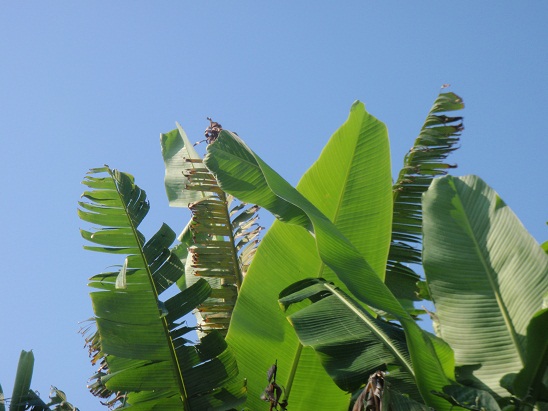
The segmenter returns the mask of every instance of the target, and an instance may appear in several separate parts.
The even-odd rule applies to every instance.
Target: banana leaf
[[[22,411],[27,409],[27,402],[32,399],[31,389],[30,389],[34,365],[34,355],[31,350],[29,352],[22,350],[19,361],[10,404],[9,411]]]
[[[84,247],[91,250],[127,255],[119,271],[99,274],[91,278],[89,285],[95,289],[91,294],[97,330],[90,340],[95,361],[101,363],[100,371],[92,377],[92,391],[108,397],[109,393],[117,393],[115,403],[121,403],[119,408],[138,410],[201,410],[205,409],[226,410],[240,404],[245,398],[245,384],[237,377],[238,371],[233,354],[219,333],[212,333],[195,345],[191,345],[185,336],[192,328],[186,326],[182,318],[210,296],[211,288],[205,280],[200,280],[188,288],[177,290],[167,299],[160,299],[161,294],[175,284],[184,273],[184,268],[178,257],[169,250],[176,234],[165,224],[147,243],[137,228],[149,210],[146,193],[135,184],[132,176],[106,167],[91,170],[83,183],[90,188],[83,195],[79,211],[81,219],[100,227],[92,231],[81,230],[83,237],[99,245]]]
[[[233,133],[223,131],[215,142],[208,147],[208,154],[204,160],[207,167],[212,171],[219,182],[222,189],[245,201],[258,204],[270,211],[281,221],[296,225],[312,234],[311,238],[315,243],[322,263],[329,267],[336,275],[337,281],[347,289],[358,301],[388,313],[398,319],[404,328],[421,395],[428,404],[441,410],[450,408],[443,400],[431,394],[431,390],[438,390],[451,383],[452,374],[440,362],[430,337],[417,326],[412,318],[388,289],[377,274],[360,253],[335,225],[305,197],[294,189],[254,153]],[[353,104],[351,112],[362,113],[366,113],[362,103]],[[243,291],[238,304],[243,300]],[[257,258],[262,253],[259,248]],[[235,333],[242,332],[236,329]]]
[[[0,411],[5,411],[7,402],[9,404],[8,411],[22,411],[26,410],[35,411],[78,411],[78,409],[68,402],[65,393],[55,387],[51,386],[50,401],[47,403],[41,399],[37,392],[33,391],[31,387],[34,365],[34,355],[32,351],[28,351],[22,350],[20,356],[12,394],[11,398],[5,399],[0,385]]]
[[[548,290],[548,257],[497,193],[476,175],[457,178],[447,176],[434,181],[424,197],[424,268],[431,295],[436,307],[441,336],[454,349],[456,362],[461,365],[459,379],[476,388],[489,391],[497,399],[509,394],[500,384],[501,378],[510,373],[517,373],[524,367],[527,357],[527,328],[532,318],[542,307],[544,297]]]
[[[387,263],[386,284],[403,305],[413,311],[413,301],[420,300],[417,283],[422,278],[411,268],[413,264],[421,264],[422,224],[422,195],[428,188],[434,177],[447,174],[448,170],[453,169],[456,165],[448,163],[445,159],[458,148],[459,137],[462,130],[462,117],[445,115],[445,113],[465,108],[461,98],[453,93],[440,93],[434,103],[410,151],[405,155],[402,168],[393,186],[394,206],[392,228],[392,239]]]
[[[258,224],[258,207],[237,202],[232,196],[228,196],[219,188],[215,179],[203,164],[202,160],[191,144],[182,127],[177,123],[177,129],[161,135],[161,147],[166,169],[165,188],[172,207],[189,207],[192,217],[184,232],[183,246],[175,251],[185,265],[185,275],[179,282],[191,285],[200,279],[205,279],[212,288],[211,296],[199,305],[198,309],[194,311],[199,327],[199,335],[205,335],[214,330],[226,335],[241,284],[259,243],[258,237],[262,228]]]
[[[407,394],[416,401],[423,401],[415,383],[413,369],[405,341],[405,335],[400,326],[372,316],[338,288],[322,279],[305,279],[294,284],[281,292],[279,301],[286,312],[293,305],[305,300],[311,300],[311,304],[289,315],[288,319],[294,328],[302,344],[313,348],[318,355],[323,366],[337,385],[345,391],[354,392],[362,386],[369,376],[377,371],[390,371],[386,377],[394,388]]]

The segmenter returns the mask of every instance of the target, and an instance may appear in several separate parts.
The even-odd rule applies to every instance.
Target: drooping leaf
[[[367,262],[363,258],[360,253],[330,221],[308,200],[293,188],[255,154],[234,134],[223,131],[215,142],[208,147],[208,154],[205,159],[205,164],[215,175],[222,189],[246,201],[258,204],[272,212],[278,219],[301,227],[314,234],[314,239],[322,262],[331,268],[340,282],[350,291],[357,300],[376,308],[387,312],[399,320],[404,327],[412,359],[422,396],[429,405],[447,409],[447,404],[431,394],[432,390],[439,389],[450,382],[451,375],[447,375],[434,350],[430,337],[419,328]],[[359,110],[360,104],[355,104],[352,110]]]
[[[194,345],[190,345],[184,334],[192,330],[181,319],[209,297],[212,289],[204,279],[160,301],[159,295],[176,283],[185,271],[179,258],[168,250],[176,234],[165,225],[146,243],[137,228],[149,209],[145,192],[138,187],[130,175],[105,167],[100,169],[94,169],[84,182],[93,189],[86,193],[79,212],[83,220],[102,226],[94,231],[87,231],[83,237],[109,244],[109,250],[114,249],[127,255],[121,271],[97,275],[91,279],[90,286],[98,290],[91,293],[97,331],[89,339],[94,362],[101,362],[101,370],[92,377],[91,388],[94,393],[107,397],[112,393],[118,393],[112,406],[119,401],[127,408],[138,410],[177,410],[228,409],[245,398],[245,389],[238,373],[234,357],[224,341],[216,332]],[[230,406],[220,403],[218,396],[227,392],[233,396]],[[115,229],[130,231],[135,235],[109,238],[108,233],[118,233]]]
[[[428,188],[434,177],[447,174],[448,170],[457,166],[446,162],[447,156],[458,148],[459,136],[463,128],[462,123],[462,117],[450,117],[442,113],[463,109],[464,105],[461,98],[453,93],[441,93],[434,103],[419,134],[410,150],[405,156],[402,168],[393,187],[394,193],[394,211],[392,227],[392,238],[388,259],[386,284],[399,300],[408,307],[413,307],[413,301],[421,299],[417,296],[418,290],[416,284],[421,278],[409,265],[421,263],[422,223],[422,195]],[[427,297],[422,293],[422,298]]]
[[[338,386],[345,391],[353,392],[365,383],[371,374],[378,370],[389,371],[387,378],[396,389],[407,394],[418,401],[422,400],[415,383],[414,372],[406,345],[404,331],[398,326],[372,316],[338,288],[322,279],[306,279],[292,285],[281,292],[280,303],[285,310],[295,304],[307,299],[313,303],[287,316],[302,344],[313,348],[318,354],[323,366]]]
[[[454,351],[457,363],[461,364],[460,378],[480,389],[486,389],[496,397],[508,395],[499,382],[505,374],[519,372],[526,363],[527,327],[531,318],[542,306],[544,296],[548,289],[548,257],[500,197],[476,175],[457,178],[447,176],[434,181],[424,198],[424,267],[432,298],[435,304],[442,338],[450,344]]]

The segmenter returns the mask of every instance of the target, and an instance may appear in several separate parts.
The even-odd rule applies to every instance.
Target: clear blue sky
[[[168,208],[163,185],[163,170],[158,134],[171,130],[179,120],[193,141],[201,139],[208,115],[243,137],[252,148],[293,184],[310,166],[333,131],[346,119],[351,103],[357,99],[364,101],[368,110],[389,125],[394,171],[398,170],[442,84],[449,82],[466,103],[462,148],[451,159],[460,165],[455,174],[478,174],[497,190],[539,242],[548,239],[547,153],[548,81],[548,3],[539,1],[461,2],[423,1],[419,2],[358,0],[339,2],[308,2],[278,1],[262,6],[253,1],[190,1],[0,2],[0,125],[2,262],[0,274],[0,382],[10,396],[20,349],[33,349],[36,357],[33,386],[46,398],[51,384],[66,391],[71,401],[83,411],[101,408],[84,386],[92,371],[77,324],[92,315],[86,279],[121,260],[83,251],[75,205],[84,187],[79,183],[88,169],[106,164],[134,174],[139,185],[147,191],[153,208],[141,229],[148,238],[165,221],[178,232],[189,218],[185,210]]]

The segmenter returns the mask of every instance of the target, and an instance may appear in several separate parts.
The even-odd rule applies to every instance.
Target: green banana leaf
[[[279,302],[286,311],[293,305],[307,299],[313,303],[289,315],[288,319],[294,328],[302,344],[313,348],[326,370],[338,386],[345,391],[354,392],[362,386],[369,376],[377,371],[390,371],[385,377],[395,389],[407,394],[416,401],[422,401],[415,382],[413,369],[405,341],[404,331],[399,326],[374,317],[338,288],[322,279],[307,279],[298,282],[283,290]]]
[[[312,275],[336,279],[331,270],[321,261],[313,238],[299,226],[275,222],[263,239],[243,284],[227,339],[238,354],[240,371],[248,380],[248,406],[255,410],[267,406],[258,399],[266,385],[265,373],[274,361],[278,359],[278,381],[291,391],[290,405],[292,409],[347,409],[351,397],[338,388],[326,374],[311,348],[303,349],[277,303],[278,295],[282,289],[297,281]],[[362,104],[357,104],[346,122],[335,132],[318,160],[303,177],[298,188],[350,237],[361,251],[371,257],[379,276],[383,275],[390,236],[391,212],[391,189],[388,139],[385,126],[365,111]],[[375,229],[367,231],[373,219]],[[253,350],[250,356],[245,355],[248,350]],[[316,395],[320,389],[322,396]]]
[[[294,331],[277,303],[278,295],[281,289],[304,277],[305,273],[321,273],[326,271],[318,258],[312,237],[299,227],[275,222],[263,239],[241,289],[227,336],[227,340],[236,353],[241,376],[247,378],[248,398],[246,404],[253,411],[268,410],[268,404],[261,401],[260,397],[267,384],[266,372],[276,360],[278,365],[277,382],[287,390],[285,394],[291,393],[289,400],[290,409],[299,410],[318,409],[347,410],[350,396],[336,386],[321,365],[314,351],[309,347],[302,347]]]
[[[190,345],[184,337],[191,329],[180,319],[211,295],[211,288],[205,280],[201,280],[163,300],[158,297],[185,273],[180,259],[168,249],[175,238],[175,233],[165,225],[147,243],[137,228],[149,210],[146,193],[135,184],[132,176],[106,167],[91,170],[83,182],[90,189],[83,194],[84,201],[79,202],[79,214],[81,219],[100,227],[93,231],[82,230],[82,237],[99,245],[84,247],[91,250],[127,255],[120,271],[100,274],[91,278],[89,285],[97,290],[91,293],[97,333],[91,339],[95,357],[100,359],[102,368],[93,378],[92,391],[103,393],[117,392],[123,408],[135,410],[202,410],[206,409],[225,410],[236,406],[245,399],[245,386],[237,376],[238,372],[234,357],[223,338],[217,333],[211,333],[196,345]]]
[[[452,376],[440,362],[430,336],[421,330],[358,251],[327,217],[322,214],[310,201],[293,188],[257,156],[234,134],[223,131],[215,142],[208,147],[208,154],[204,160],[206,165],[215,175],[222,189],[245,201],[258,204],[272,212],[279,220],[300,226],[312,234],[322,262],[333,270],[336,275],[338,283],[344,285],[357,300],[380,310],[385,311],[399,320],[404,328],[419,387],[424,400],[430,405],[440,409],[448,409],[448,405],[430,392],[451,383]],[[355,103],[350,111],[365,111],[362,103]],[[238,303],[242,302],[245,283]],[[256,258],[262,254],[259,248]],[[244,332],[236,329],[235,334]],[[310,276],[310,270],[305,275]]]
[[[461,98],[453,93],[440,93],[434,103],[412,147],[404,158],[403,165],[393,186],[394,205],[392,229],[392,239],[387,263],[386,284],[404,306],[413,311],[413,301],[420,300],[417,286],[420,276],[411,268],[409,264],[421,264],[422,224],[422,195],[428,188],[432,180],[436,176],[447,174],[448,170],[457,166],[446,162],[447,156],[458,148],[459,137],[462,130],[462,117],[450,117],[443,113],[464,109],[464,104]]]
[[[543,299],[548,289],[548,257],[497,193],[478,177],[472,176],[457,178],[447,176],[434,181],[424,197],[424,242],[423,263],[432,298],[435,303],[441,336],[454,349],[456,362],[461,365],[459,379],[477,388],[487,390],[497,398],[508,394],[499,381],[506,374],[519,372],[524,366],[527,358],[527,328],[533,315],[542,308]]]
[[[25,351],[23,350],[20,355],[11,401],[9,411],[24,411],[27,407],[27,402],[31,399],[29,396],[34,364],[34,354],[30,351]]]
[[[30,351],[21,351],[12,395],[10,399],[5,399],[0,385],[0,411],[6,411],[6,403],[9,403],[9,411],[22,411],[26,410],[35,411],[78,411],[78,409],[68,402],[65,393],[52,386],[50,396],[50,401],[47,403],[42,400],[37,393],[30,388],[31,384],[34,366],[34,354]]]
[[[380,121],[366,111],[363,103],[357,102],[352,106],[348,119],[332,136],[318,159],[305,174],[296,188],[305,197],[313,203],[315,207],[335,225],[362,255],[380,279],[384,281],[392,221],[392,185],[389,141],[386,126]]]

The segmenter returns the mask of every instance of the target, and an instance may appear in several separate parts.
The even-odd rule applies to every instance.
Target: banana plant
[[[437,409],[449,409],[450,405],[431,393],[455,381],[450,359],[443,355],[434,337],[420,329],[412,317],[385,285],[383,280],[391,234],[392,190],[386,128],[382,123],[366,112],[363,103],[357,102],[352,106],[350,116],[340,133],[343,149],[338,151],[350,153],[352,161],[341,160],[344,170],[340,175],[348,176],[349,167],[362,165],[366,162],[363,156],[367,151],[356,150],[356,142],[361,145],[373,144],[384,166],[371,167],[370,171],[377,174],[377,178],[367,181],[378,190],[374,200],[350,208],[345,223],[350,227],[360,221],[358,211],[367,214],[367,218],[376,223],[370,237],[366,229],[362,232],[370,242],[375,235],[382,235],[363,254],[345,235],[309,198],[304,191],[295,190],[252,151],[233,133],[222,131],[218,139],[208,146],[208,153],[203,161],[213,173],[222,189],[245,201],[257,203],[296,230],[290,234],[286,231],[282,241],[291,244],[291,249],[279,256],[267,255],[278,266],[270,268],[277,287],[284,284],[278,280],[288,272],[297,277],[308,277],[313,273],[322,272],[337,282],[342,290],[353,296],[359,304],[388,313],[399,321],[405,333],[414,373],[414,377],[423,399]],[[303,386],[316,384],[311,379],[320,375],[320,371],[312,373],[309,366],[315,359],[303,357],[303,348],[296,340],[293,345],[283,327],[273,329],[265,336],[262,329],[258,332],[251,329],[258,327],[260,313],[257,307],[245,300],[246,288],[251,282],[253,270],[257,268],[270,231],[264,239],[242,288],[227,339],[239,354],[245,345],[266,347],[260,357],[277,355],[278,373],[285,368],[284,378],[287,392],[295,388],[298,370],[302,372]],[[333,195],[327,187],[334,183],[344,187],[330,173],[334,168],[313,168],[307,174],[323,177],[327,182],[316,179],[318,188],[311,188],[325,195]],[[342,409],[348,406],[348,399],[326,391],[329,385],[321,385],[322,397],[316,401],[319,408],[328,407],[321,401],[332,401],[332,409]],[[304,390],[292,396],[288,403],[298,409],[314,408],[310,394]],[[244,375],[248,376],[251,402],[253,398],[251,384],[256,382],[245,373],[253,372],[245,364],[241,364]],[[366,212],[368,204],[373,207],[381,206],[377,213]],[[246,308],[245,315],[238,319],[239,305]],[[256,333],[258,338],[249,344],[249,336]],[[256,367],[258,361],[258,349],[253,356]],[[268,287],[254,284],[248,287],[261,287],[261,291]],[[304,260],[309,266],[301,265],[298,260]],[[266,317],[271,325],[274,318]],[[359,136],[370,137],[360,141]],[[367,159],[373,162],[377,155]],[[267,348],[268,339],[273,342]],[[282,259],[290,264],[281,264]],[[374,251],[380,255],[370,255]],[[369,255],[367,260],[362,254]]]
[[[281,293],[280,303],[286,308],[306,300],[313,302],[288,316],[302,343],[315,349],[326,369],[341,388],[352,390],[352,385],[364,380],[371,359],[366,350],[390,370],[395,370],[391,385],[413,397],[413,391],[404,385],[409,376],[413,377],[424,401],[437,409],[461,408],[498,410],[508,406],[514,409],[545,409],[547,405],[548,346],[546,342],[548,318],[545,300],[548,289],[548,258],[497,194],[478,178],[471,176],[462,178],[445,177],[436,180],[424,197],[425,267],[428,287],[436,307],[441,339],[424,335],[433,349],[430,354],[436,356],[445,375],[429,375],[434,361],[426,366],[413,357],[413,350],[428,350],[428,344],[419,344],[410,321],[398,317],[406,332],[407,346],[398,343],[397,327],[375,320],[359,305],[359,289],[350,296],[323,279],[309,279],[293,284]],[[254,160],[255,176],[247,180],[255,185],[249,196],[263,199],[265,207],[285,211],[283,218],[310,227],[299,213],[304,210],[313,215],[315,211],[286,186],[260,159],[233,136],[227,136],[214,154],[205,161],[211,169],[218,170],[217,177],[228,189],[242,185],[223,176],[243,175],[230,172],[229,156],[239,152],[248,165]],[[447,402],[441,403],[426,395],[422,384],[432,384],[436,380],[442,384],[430,392]],[[322,250],[318,238],[322,222],[319,218],[313,227],[320,254]],[[304,204],[301,209],[278,207],[284,199],[293,205]],[[340,283],[351,282],[344,274],[335,280]],[[459,364],[456,377],[453,348]],[[371,299],[378,295],[380,288],[371,292]],[[380,308],[379,303],[371,300],[367,303]],[[411,361],[406,360],[406,350],[410,353]],[[427,373],[420,380],[418,372]]]
[[[402,264],[411,261],[401,243],[409,238],[401,234],[405,227],[404,218],[417,218],[416,202],[425,186],[435,173],[444,173],[450,166],[442,161],[454,149],[461,127],[459,117],[448,117],[438,113],[462,108],[462,99],[451,93],[444,93],[438,97],[413,148],[404,163],[404,167],[395,185],[391,183],[389,146],[386,126],[363,110],[363,104],[357,103],[353,108],[347,121],[333,135],[319,159],[303,177],[297,189],[336,225],[365,258],[379,278],[383,279],[386,271],[386,281],[407,310],[411,311],[419,277]],[[265,236],[243,285],[227,338],[239,355],[239,367],[248,380],[249,395],[247,405],[259,410],[265,370],[277,358],[279,379],[286,387],[286,395],[292,394],[290,404],[293,409],[325,408],[334,409],[347,409],[351,397],[332,384],[322,368],[312,349],[301,344],[275,302],[282,289],[315,273],[319,277],[335,280],[336,276],[317,254],[315,240],[300,227],[276,221]],[[215,161],[214,144],[205,160]],[[253,358],[248,358],[242,353],[255,346]],[[404,250],[388,253],[392,237],[392,250]],[[345,284],[339,284],[343,292],[348,291]],[[281,213],[277,213],[278,219],[287,220]],[[319,386],[322,393],[321,397],[315,395]],[[387,271],[387,255],[391,255]],[[339,165],[333,168],[334,157]],[[392,222],[392,207],[394,207],[394,222]],[[242,172],[232,170],[234,176]],[[416,252],[410,256],[416,259]],[[238,197],[240,192],[232,192]],[[260,202],[254,198],[249,201]]]
[[[192,329],[181,319],[211,296],[211,287],[203,278],[187,287],[179,281],[184,275],[184,267],[177,255],[168,249],[177,235],[165,224],[148,242],[138,228],[149,209],[146,193],[136,185],[132,176],[105,166],[90,170],[83,182],[89,189],[83,193],[78,212],[81,219],[97,227],[91,231],[81,229],[82,237],[96,245],[86,245],[87,250],[124,255],[123,263],[119,269],[92,276],[89,285],[95,290],[90,293],[95,315],[93,321],[96,327],[88,338],[93,361],[101,366],[92,379],[91,390],[98,395],[112,398],[109,405],[136,410],[228,410],[245,400],[245,383],[239,376],[234,356],[219,332],[211,332],[196,344],[191,344],[186,336]],[[162,293],[170,288],[170,298],[163,298]]]
[[[12,396],[8,399],[4,397],[2,388],[0,385],[0,411],[6,411],[6,405],[9,405],[7,411],[22,411],[26,410],[37,411],[78,411],[78,409],[68,402],[64,392],[52,386],[50,394],[50,401],[47,403],[40,398],[39,394],[31,389],[31,384],[34,366],[34,355],[32,351],[28,351],[22,350],[19,360],[13,390]]]
[[[542,249],[523,227],[517,218],[492,189],[474,175],[461,178],[446,177],[434,181],[424,198],[424,220],[425,244],[424,263],[427,281],[436,309],[437,327],[445,345],[455,352],[457,381],[463,386],[453,384],[436,393],[453,405],[472,410],[499,410],[503,408],[516,410],[543,409],[548,408],[548,310],[545,299],[548,288],[548,259]],[[380,339],[389,339],[388,347],[395,347],[401,341],[394,333],[390,336],[378,325],[368,325],[373,321],[353,300],[324,280],[310,279],[293,285],[281,293],[280,302],[284,308],[307,299],[313,302],[288,316],[303,343],[315,349],[329,374],[342,389],[352,389],[344,384],[362,380],[368,372],[367,361],[372,353],[384,362],[390,371],[392,387],[412,397],[413,391],[402,385],[401,375],[391,372],[395,368],[399,374],[405,362],[390,353],[406,351],[401,347],[388,352],[374,347],[366,330],[375,330]]]
[[[185,281],[191,285],[201,278],[207,280],[212,289],[211,296],[202,303],[194,312],[198,322],[200,333],[206,334],[214,330],[226,335],[238,293],[244,277],[257,249],[259,234],[262,228],[258,223],[258,207],[235,201],[234,197],[226,194],[219,187],[215,178],[204,165],[200,156],[194,148],[179,123],[176,129],[161,135],[161,146],[166,170],[165,185],[170,207],[188,207],[192,214],[191,220],[179,237],[181,244],[175,252],[185,264]],[[206,131],[210,136],[208,141],[212,141],[221,129],[220,124],[212,122]]]
[[[165,225],[148,243],[137,228],[149,209],[145,193],[136,186],[131,176],[106,167],[93,170],[83,183],[89,186],[78,211],[84,220],[104,228],[81,232],[85,239],[100,244],[87,249],[127,255],[119,270],[100,274],[91,278],[96,330],[87,338],[93,361],[101,365],[91,384],[92,393],[111,399],[108,404],[132,409],[231,409],[245,402],[244,376],[247,380],[247,408],[257,410],[276,407],[295,409],[347,409],[353,400],[347,392],[355,392],[355,411],[372,398],[378,409],[425,409],[424,403],[441,411],[455,407],[470,409],[494,409],[509,404],[521,410],[540,406],[546,401],[547,316],[537,294],[525,309],[512,308],[514,281],[500,281],[495,273],[498,262],[483,267],[491,283],[482,287],[501,301],[493,311],[502,317],[507,328],[496,335],[510,344],[514,358],[487,382],[487,354],[472,353],[458,346],[455,350],[460,367],[456,368],[453,347],[457,337],[444,340],[420,329],[415,321],[418,275],[407,265],[421,263],[421,230],[428,231],[435,212],[422,214],[421,198],[435,176],[445,174],[453,166],[444,160],[456,147],[463,119],[443,114],[463,107],[462,100],[452,93],[440,93],[395,183],[391,184],[388,138],[385,125],[370,115],[359,101],[352,106],[348,120],[335,133],[319,159],[305,175],[295,190],[233,134],[212,121],[206,132],[208,154],[202,161],[181,127],[160,136],[166,170],[165,186],[171,206],[188,207],[193,217],[179,237],[180,244],[169,250],[176,234]],[[430,277],[437,288],[423,282],[421,296],[449,303],[433,315],[439,321],[440,336],[452,336],[453,303],[444,285],[443,271],[431,262]],[[257,204],[272,212],[278,218],[258,248]],[[436,241],[425,242],[424,261],[453,260],[450,250],[436,250]],[[445,213],[462,223],[471,212],[464,206],[455,211],[454,204],[465,203],[457,189]],[[192,330],[181,318],[192,310],[198,318],[199,344],[190,344],[185,335]],[[495,261],[498,248],[475,241],[477,261]],[[543,300],[546,296],[546,270],[541,256],[529,269],[543,271],[535,281]],[[459,241],[486,231],[486,227],[469,223]],[[265,390],[265,375],[270,373],[274,362],[276,395],[272,396],[272,380]],[[175,284],[180,291],[165,301],[160,294]],[[371,382],[374,375],[386,382],[384,391],[375,390]],[[433,205],[442,189],[432,188]],[[479,331],[473,320],[466,335]],[[494,213],[486,215],[487,222],[496,219]],[[505,206],[494,196],[496,208]],[[231,350],[222,338],[226,331]],[[278,298],[289,319],[279,309]],[[438,220],[449,217],[440,212]]]

